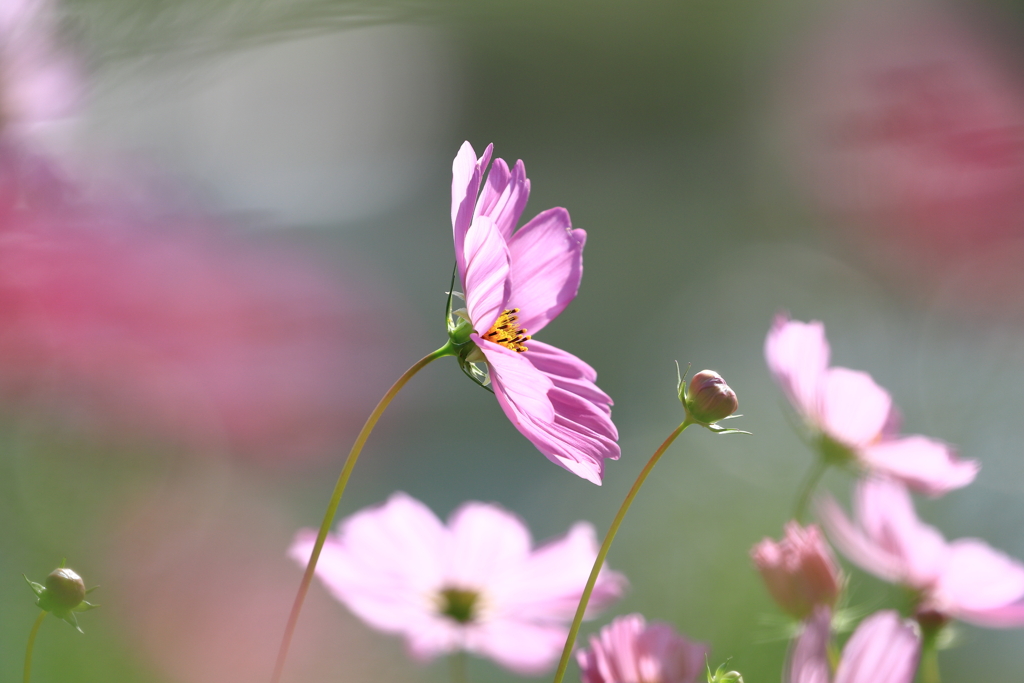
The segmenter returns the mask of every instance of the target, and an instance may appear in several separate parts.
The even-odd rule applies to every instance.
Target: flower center
[[[527,330],[519,327],[516,314],[521,309],[516,308],[504,310],[487,333],[481,335],[482,338],[520,353],[529,350],[522,342],[529,340],[532,337],[526,334]]]
[[[441,614],[448,617],[461,624],[471,623],[476,617],[476,608],[479,596],[478,591],[455,588],[445,588],[440,591],[439,610]]]

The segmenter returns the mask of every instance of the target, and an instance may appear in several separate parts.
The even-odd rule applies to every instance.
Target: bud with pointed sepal
[[[49,612],[68,623],[82,633],[74,613],[90,610],[98,606],[87,602],[84,597],[96,588],[86,589],[81,577],[74,571],[66,567],[62,561],[62,565],[49,574],[42,584],[31,581],[25,576],[25,580],[37,597],[36,604],[45,612]]]
[[[710,370],[704,370],[694,375],[687,386],[684,375],[679,375],[677,363],[677,393],[686,413],[688,423],[699,425],[717,433],[750,433],[742,430],[723,428],[716,422],[738,416],[734,414],[738,407],[738,401],[735,393],[718,373]]]

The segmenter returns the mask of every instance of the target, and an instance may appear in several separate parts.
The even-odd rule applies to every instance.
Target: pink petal
[[[827,369],[822,379],[819,409],[822,429],[835,440],[855,448],[865,446],[878,439],[887,423],[892,405],[890,396],[866,373],[839,367]]]
[[[835,683],[911,683],[917,670],[920,647],[920,639],[913,627],[903,622],[895,611],[883,611],[870,616],[861,623],[845,646],[835,677]]]
[[[808,620],[804,623],[803,630],[795,642],[788,656],[788,661],[784,670],[784,683],[829,683],[831,670],[828,658],[828,646],[831,630],[831,610],[825,606],[819,606]]]
[[[555,408],[548,394],[554,385],[552,379],[538,370],[525,358],[530,352],[519,354],[496,344],[481,340],[477,334],[471,337],[487,358],[491,371],[491,378],[499,404],[513,425],[525,436],[551,461],[596,484],[600,484],[604,458],[616,459],[619,455],[618,445],[611,439],[575,421],[579,414],[562,415],[555,412]]]
[[[469,502],[459,507],[450,517],[448,526],[452,537],[447,559],[448,577],[458,585],[466,587],[484,587],[496,576],[511,567],[518,567],[529,558],[532,544],[531,536],[525,524],[515,515],[495,505],[476,502]]]
[[[510,173],[504,160],[496,159],[489,173],[476,208],[477,214],[491,217],[495,222],[500,232],[506,241],[510,239],[526,205],[529,196],[530,182],[526,177],[524,164],[520,159]]]
[[[466,269],[464,244],[465,236],[473,221],[477,196],[483,171],[489,162],[493,145],[488,146],[478,161],[472,146],[467,140],[462,146],[453,162],[452,201],[451,211],[456,260],[459,272],[465,275]]]
[[[855,509],[860,524],[870,539],[877,547],[899,559],[903,566],[904,574],[899,581],[917,589],[927,589],[936,580],[947,560],[949,548],[943,536],[935,528],[923,523],[918,519],[909,494],[904,486],[897,482],[879,479],[873,479],[860,482],[855,492]]]
[[[922,436],[910,436],[896,439],[886,440],[863,449],[859,454],[860,458],[870,469],[897,479],[914,489],[931,496],[938,496],[967,485],[973,481],[980,467],[976,461],[959,459],[948,445]]]
[[[1024,565],[980,540],[974,539],[958,539],[950,544],[950,552],[943,571],[934,589],[934,599],[940,608],[945,605],[954,616],[962,609],[971,612],[980,612],[1014,603],[1024,597]]]
[[[589,523],[577,522],[566,536],[550,542],[538,548],[528,560],[516,568],[514,575],[509,577],[498,608],[515,618],[544,621],[570,620],[574,615],[597,554],[599,545],[593,528]],[[588,617],[602,610],[623,595],[628,583],[623,575],[603,567],[598,579],[587,610]]]
[[[556,386],[582,397],[596,406],[603,412],[610,415],[611,411],[612,399],[594,384],[597,378],[597,373],[592,367],[571,353],[537,340],[530,340],[526,357],[536,368],[548,376]]]
[[[496,619],[469,631],[466,645],[468,650],[485,655],[511,671],[524,675],[536,675],[544,672],[554,665],[563,648],[569,630],[567,625],[530,623],[511,619]]]
[[[572,230],[568,211],[557,206],[539,214],[511,237],[508,243],[512,261],[511,274],[512,287],[509,299],[510,305],[521,309],[519,321],[531,334],[536,334],[561,312],[576,296],[582,276],[582,254],[587,234],[582,230]]]
[[[790,321],[787,316],[781,314],[776,316],[765,342],[765,356],[770,371],[798,412],[813,421],[817,421],[818,399],[821,381],[829,362],[829,347],[825,335],[824,325],[820,322],[803,323],[798,321]]]
[[[956,617],[961,620],[979,626],[991,628],[1018,628],[1024,626],[1024,602],[1018,602],[1013,604],[986,610],[975,610],[961,609],[957,611]]]
[[[665,683],[697,683],[699,674],[704,671],[708,649],[706,645],[693,642],[678,634],[669,624],[653,622],[637,637],[637,649],[640,654],[638,666],[641,681],[661,680]]]
[[[870,573],[890,582],[898,582],[904,580],[908,571],[904,558],[885,548],[881,547],[854,525],[831,497],[824,497],[818,501],[817,510],[822,523],[835,546],[851,561]]]
[[[491,220],[486,217],[478,217],[466,235],[465,244],[465,266],[463,282],[468,313],[475,329],[480,333],[486,333],[505,308],[508,300],[510,256],[506,245]]]

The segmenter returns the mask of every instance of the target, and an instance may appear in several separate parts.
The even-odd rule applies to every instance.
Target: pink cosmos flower
[[[489,146],[478,160],[471,145],[466,141],[453,162],[452,215],[456,259],[467,307],[461,314],[469,322],[468,338],[476,347],[468,347],[461,361],[485,361],[498,403],[509,419],[549,460],[596,484],[601,484],[604,460],[619,458],[618,433],[610,418],[612,400],[595,385],[596,372],[579,358],[531,338],[540,331],[563,310],[576,295],[582,274],[582,253],[587,233],[572,228],[567,210],[558,207],[544,211],[516,230],[531,187],[521,160],[510,171],[503,159],[496,159],[480,189],[493,147]]]
[[[845,646],[837,669],[833,678],[828,655],[831,614],[828,607],[819,607],[807,622],[791,653],[784,677],[784,683],[887,683],[911,683],[916,673],[920,648],[920,638],[913,626],[902,621],[896,611],[881,611],[867,618],[858,627]]]
[[[810,615],[816,606],[834,606],[839,595],[842,583],[842,576],[837,563],[817,526],[803,527],[794,521],[785,525],[785,538],[778,542],[766,537],[752,549],[751,555],[770,593],[781,608],[801,620]]]
[[[981,540],[968,538],[947,542],[937,529],[923,523],[917,518],[908,491],[899,483],[881,480],[870,480],[861,483],[855,491],[855,522],[850,521],[833,499],[822,499],[819,510],[823,523],[834,542],[849,559],[867,571],[885,580],[904,585],[918,593],[918,615],[942,619],[954,618],[985,627],[1024,627],[1024,564],[992,548]]]
[[[576,523],[565,536],[534,549],[529,531],[519,518],[495,505],[476,502],[465,503],[443,524],[425,505],[403,493],[394,493],[385,504],[360,511],[341,523],[338,533],[327,538],[316,572],[331,593],[365,622],[381,631],[403,635],[414,658],[425,660],[461,649],[483,655],[520,674],[538,673],[549,667],[561,652],[580,597],[597,553],[596,533],[588,523]],[[621,596],[627,582],[621,574],[606,570],[599,576],[590,607],[600,609]],[[308,560],[316,535],[313,530],[301,530],[288,554],[303,566]]]
[[[597,635],[590,638],[590,650],[578,650],[576,655],[581,671],[581,683],[693,683],[705,667],[706,646],[689,640],[677,633],[669,624],[656,622],[648,625],[639,613],[616,618]]]
[[[852,460],[864,469],[899,480],[928,495],[937,496],[971,483],[980,466],[974,461],[961,461],[947,444],[922,436],[899,436],[895,433],[898,416],[890,396],[866,373],[839,367],[829,367],[829,348],[823,324],[817,321],[806,323],[790,320],[784,315],[778,315],[765,340],[765,355],[769,369],[795,408],[820,439],[820,446],[825,457],[842,462]]]

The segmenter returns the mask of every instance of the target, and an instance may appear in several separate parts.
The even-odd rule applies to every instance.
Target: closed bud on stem
[[[843,581],[836,561],[817,526],[803,527],[794,521],[786,525],[784,538],[777,542],[767,537],[751,549],[751,556],[767,587],[774,600],[784,611],[801,620],[809,616],[817,606],[833,607],[838,599]]]
[[[704,370],[694,375],[689,384],[688,391],[681,392],[680,399],[683,403],[689,417],[698,424],[709,425],[732,415],[738,409],[738,400],[735,393],[718,373],[708,370]]]
[[[724,671],[726,664],[721,664],[713,674],[708,666],[707,679],[709,683],[744,683],[743,676],[737,671]]]
[[[81,631],[74,613],[90,610],[97,606],[89,603],[85,599],[86,595],[94,589],[86,589],[84,582],[76,572],[62,565],[47,576],[43,585],[24,578],[37,598],[36,603],[43,611],[50,612]]]

